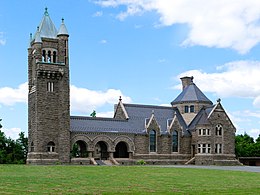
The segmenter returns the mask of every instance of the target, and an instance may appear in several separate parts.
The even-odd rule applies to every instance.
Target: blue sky
[[[88,115],[95,109],[98,116],[113,116],[113,107],[121,94],[125,103],[149,104],[154,105],[168,105],[181,91],[179,77],[184,76],[194,76],[194,82],[214,103],[220,97],[223,105],[236,127],[238,135],[245,132],[256,138],[260,132],[260,21],[260,1],[250,0],[214,0],[210,1],[204,0],[118,0],[96,1],[92,0],[66,1],[57,0],[27,1],[2,0],[0,8],[0,65],[1,69],[0,84],[0,114],[6,135],[15,139],[20,131],[27,132],[27,50],[30,32],[34,34],[43,16],[45,7],[48,7],[48,11],[53,22],[58,29],[63,16],[69,33],[71,94],[71,115]]]

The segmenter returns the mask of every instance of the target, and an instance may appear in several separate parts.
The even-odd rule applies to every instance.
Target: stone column
[[[113,152],[109,152],[109,159],[113,159],[114,158],[113,154],[115,154]]]
[[[88,157],[91,158],[93,157],[93,151],[88,151]]]

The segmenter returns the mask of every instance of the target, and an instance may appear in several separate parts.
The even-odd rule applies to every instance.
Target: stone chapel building
[[[67,164],[117,164],[132,165],[141,160],[149,164],[178,164],[219,165],[234,165],[239,163],[235,158],[234,150],[235,144],[235,127],[222,106],[219,99],[214,105],[193,82],[193,77],[185,77],[181,78],[183,89],[177,97],[171,102],[171,106],[167,107],[163,106],[132,104],[125,104],[121,98],[114,108],[114,118],[75,116],[70,116],[69,46],[69,35],[63,19],[58,31],[50,18],[46,8],[41,22],[35,34],[31,38],[28,50],[28,85],[29,89],[28,100],[29,107],[28,114],[28,138],[29,150],[27,160],[27,164],[54,164],[58,163]]]

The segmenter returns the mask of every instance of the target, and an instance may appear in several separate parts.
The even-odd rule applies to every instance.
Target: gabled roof
[[[159,127],[160,125],[161,133],[163,134],[167,133],[167,120],[173,118],[175,112],[176,112],[176,116],[180,122],[183,127],[184,131],[187,131],[186,125],[182,117],[177,108],[159,106],[143,105],[131,104],[124,104],[124,107],[129,117],[129,120],[111,118],[89,117],[80,117],[72,116],[70,122],[71,120],[71,131],[76,132],[80,131],[81,132],[104,132],[125,133],[146,134],[145,123],[147,118],[150,118],[153,112]],[[188,135],[189,133],[184,132],[185,135]]]
[[[171,102],[172,106],[173,105],[185,102],[200,102],[212,104],[212,103],[203,93],[193,82],[192,83],[185,87],[182,92],[178,95],[176,99]]]
[[[214,105],[206,107],[204,107],[202,108],[191,122],[188,127],[191,131],[195,129],[197,125],[205,125],[210,124],[208,120],[209,114],[213,109],[214,107]]]

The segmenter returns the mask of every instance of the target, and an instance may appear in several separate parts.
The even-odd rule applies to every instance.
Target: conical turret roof
[[[65,25],[64,20],[62,17],[62,22],[59,30],[57,35],[68,35],[66,36],[70,35],[68,33],[68,31]]]
[[[189,83],[177,97],[177,98],[172,101],[171,104],[174,105],[181,103],[188,102],[199,102],[212,104],[212,103],[203,93],[192,81],[191,83]]]
[[[58,32],[56,28],[49,15],[47,8],[45,8],[44,16],[43,17],[39,26],[40,37],[49,38],[57,38],[57,34]],[[35,36],[34,37],[35,39]]]

